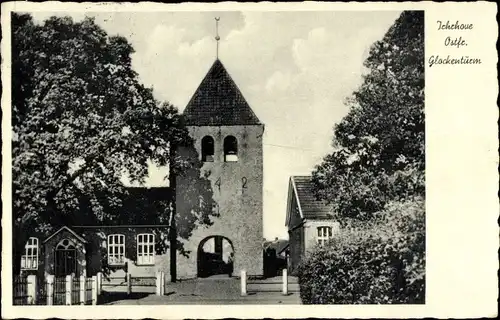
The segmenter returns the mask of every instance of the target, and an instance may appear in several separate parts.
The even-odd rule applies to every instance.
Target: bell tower
[[[178,257],[178,277],[200,275],[200,252],[204,252],[200,244],[205,244],[210,238],[227,240],[228,245],[215,254],[229,255],[221,250],[232,250],[232,273],[237,276],[241,270],[246,270],[248,275],[263,275],[263,265],[262,241],[263,237],[263,147],[262,140],[264,127],[246,101],[241,92],[220,60],[216,59],[186,107],[183,115],[197,154],[202,163],[199,175],[209,181],[218,217],[212,218],[213,222],[211,226],[197,226],[184,246],[190,253],[189,258]],[[177,176],[176,205],[177,225],[190,222],[182,219],[193,204],[181,194],[188,188],[193,188],[193,177]],[[180,149],[179,156],[187,155],[187,150]]]

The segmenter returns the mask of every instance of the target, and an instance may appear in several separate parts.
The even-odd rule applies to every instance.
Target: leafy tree
[[[90,17],[76,23],[70,18],[53,17],[40,24],[35,24],[30,15],[13,13],[12,18],[12,130],[13,216],[15,237],[14,256],[22,249],[28,235],[34,232],[45,235],[62,225],[118,223],[137,218],[121,214],[126,206],[130,191],[120,182],[125,173],[132,182],[143,183],[147,174],[148,160],[159,166],[169,166],[172,174],[181,174],[188,169],[198,170],[197,155],[192,159],[183,160],[171,152],[177,146],[191,146],[191,141],[176,108],[167,103],[160,103],[153,98],[152,90],[143,86],[131,66],[132,47],[124,37],[107,35]],[[170,203],[167,198],[165,203],[155,205],[160,208],[154,222],[169,224],[170,220]],[[201,221],[206,222],[211,212],[201,214]],[[209,187],[204,194],[211,195]]]
[[[423,303],[425,299],[425,213],[424,106],[424,13],[419,11],[407,11],[402,13],[381,41],[377,41],[371,48],[369,56],[364,65],[369,69],[362,84],[349,100],[350,111],[334,129],[333,145],[335,149],[332,154],[326,156],[313,173],[317,196],[332,203],[344,227],[326,246],[315,248],[300,265],[298,272],[302,302],[307,304],[344,303]]]
[[[388,201],[407,199],[408,197],[423,196],[425,188],[424,181],[425,155],[424,148],[424,18],[423,11],[405,11],[397,20],[382,39],[373,44],[368,57],[364,64],[369,71],[364,77],[364,81],[358,90],[347,100],[351,111],[334,127],[333,153],[326,156],[321,164],[312,172],[318,197],[333,203],[337,213],[343,216],[367,219],[374,213],[382,210]]]
[[[404,202],[390,202],[385,210],[375,214],[376,219],[355,224],[343,229],[325,246],[315,248],[299,265],[298,271],[301,299],[304,304],[374,304],[425,303],[425,217],[424,202],[422,198]]]

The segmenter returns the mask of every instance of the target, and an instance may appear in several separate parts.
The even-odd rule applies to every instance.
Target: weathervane
[[[215,38],[216,42],[216,57],[218,60],[219,47],[220,35],[219,37],[218,30],[218,23],[220,19],[220,17],[215,17],[216,25],[216,34]]]

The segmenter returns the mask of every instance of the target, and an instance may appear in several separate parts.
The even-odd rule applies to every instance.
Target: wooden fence
[[[38,280],[37,289],[37,299],[35,300],[35,304],[40,305],[46,305],[47,303],[47,292],[48,284],[46,279],[44,278],[40,278],[42,279],[36,279]]]
[[[28,304],[28,294],[27,290],[28,286],[27,277],[17,276],[15,278],[14,276],[13,287],[13,304],[16,305],[24,305]]]
[[[293,292],[299,292],[300,289],[298,283],[295,281],[290,283],[287,269],[281,269],[281,277],[274,277],[270,279],[252,279],[248,277],[245,270],[241,270],[240,282],[241,292],[241,296],[246,296],[250,292],[254,293],[259,292],[282,292],[283,295],[287,295]]]
[[[92,292],[93,286],[94,283],[92,278],[86,278],[85,293],[85,304],[93,304],[93,296]],[[95,295],[98,296],[98,295],[99,294]]]
[[[84,277],[74,278],[70,276],[66,277],[55,277],[50,275],[45,278],[39,279],[34,274],[26,277],[16,276],[13,283],[13,305],[93,305],[97,304],[98,297],[97,288],[97,277],[88,278]]]
[[[125,279],[121,278],[107,278],[107,282],[102,282],[102,273],[92,277],[56,277],[49,275],[45,278],[38,279],[34,274],[26,277],[18,276],[14,278],[13,287],[13,295],[14,305],[94,305],[98,303],[98,298],[101,294],[103,289],[107,287],[108,291],[113,288],[120,288],[129,295],[133,292],[140,292],[143,290],[160,295],[165,295],[165,274],[162,272],[158,272],[155,277],[132,277],[129,273]]]
[[[102,289],[108,293],[121,292],[125,292],[129,294],[134,293],[152,293],[159,292],[159,287],[165,287],[164,279],[165,281],[164,272],[158,272],[156,277],[146,276],[132,276],[129,274],[125,277],[105,277],[101,283]]]
[[[61,278],[57,277],[59,278],[54,278],[53,287],[53,305],[65,305],[66,303],[66,280],[65,278]]]

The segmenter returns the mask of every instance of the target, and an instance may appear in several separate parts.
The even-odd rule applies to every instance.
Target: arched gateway
[[[198,277],[208,277],[213,275],[222,274],[232,275],[234,267],[234,248],[231,240],[223,236],[215,235],[204,238],[199,244],[197,252],[197,273]]]

